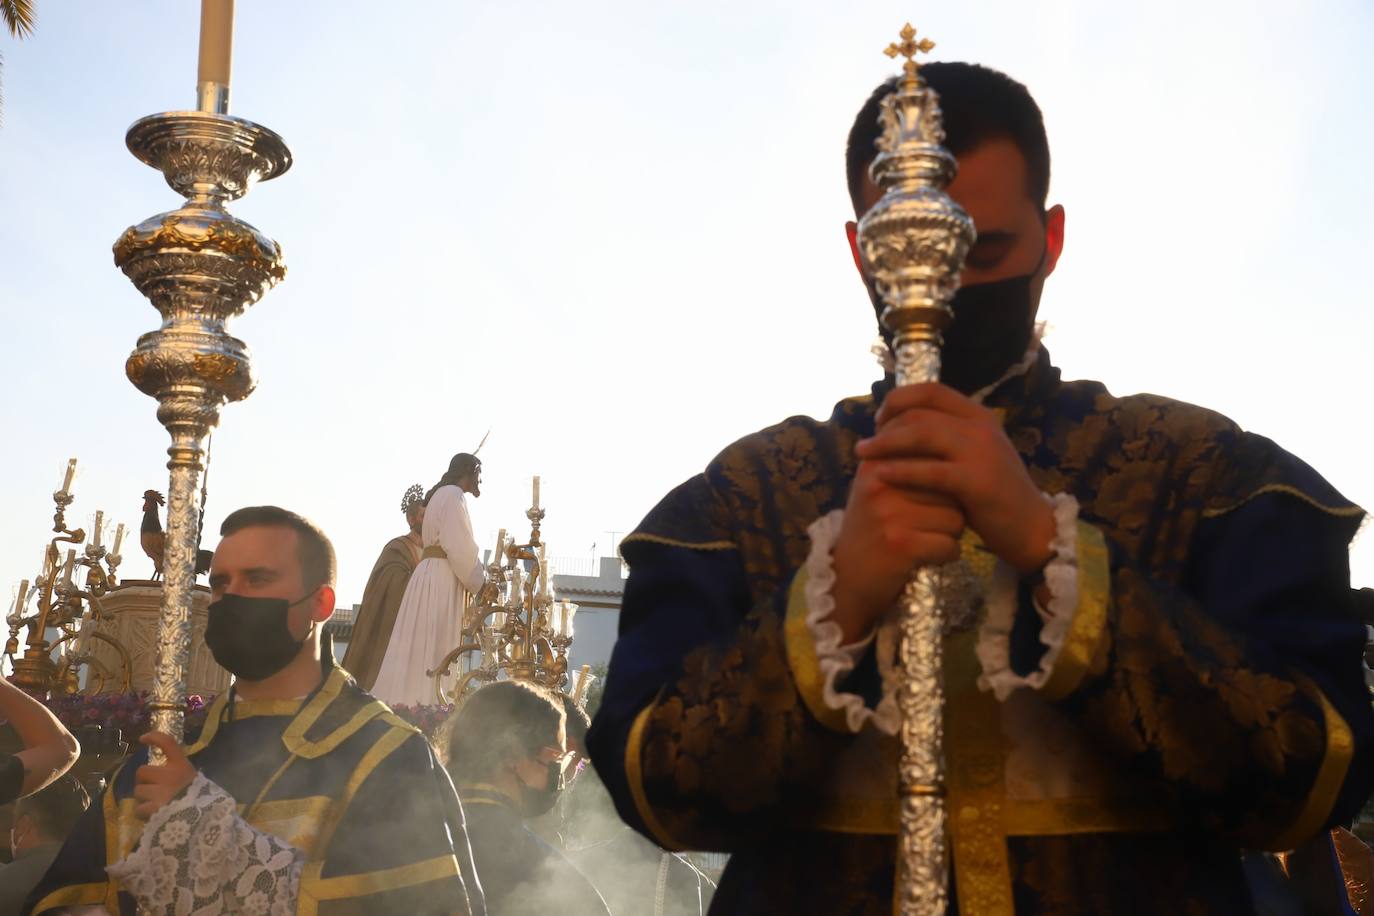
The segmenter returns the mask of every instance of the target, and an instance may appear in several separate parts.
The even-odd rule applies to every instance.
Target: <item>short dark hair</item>
[[[959,62],[931,62],[919,68],[926,83],[938,93],[946,137],[944,145],[956,158],[988,140],[1003,138],[1013,141],[1027,164],[1027,194],[1044,211],[1050,179],[1050,155],[1042,113],[1025,86],[999,71],[979,65]],[[847,185],[856,216],[861,216],[863,179],[866,171],[878,153],[877,142],[881,134],[879,113],[882,101],[895,90],[899,77],[893,77],[878,86],[860,110],[849,133],[846,152]]]
[[[64,841],[90,803],[89,794],[78,780],[70,775],[63,775],[35,794],[21,799],[16,804],[14,815],[15,820],[25,815],[33,820],[37,828],[47,839],[60,842]]]
[[[233,512],[222,522],[220,536],[228,536],[249,527],[271,527],[288,528],[296,532],[299,542],[298,556],[302,569],[302,579],[306,587],[311,588],[334,584],[337,570],[336,556],[332,543],[317,525],[297,513],[275,506],[244,507]]]
[[[556,740],[557,732],[565,723],[564,708],[549,693],[526,682],[510,680],[488,684],[472,694],[455,714],[448,742],[448,766],[456,781],[469,783],[489,778],[506,766],[533,755]]]

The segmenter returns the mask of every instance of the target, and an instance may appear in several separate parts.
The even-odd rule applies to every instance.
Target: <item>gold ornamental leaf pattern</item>
[[[183,212],[174,212],[165,215],[154,230],[141,232],[139,227],[131,227],[122,234],[113,247],[115,264],[123,268],[139,254],[166,250],[215,251],[248,265],[278,281],[285,277],[285,267],[282,261],[280,246],[268,239],[262,238],[248,225],[229,216],[210,222],[189,219]]]
[[[144,354],[137,353],[130,356],[126,361],[126,375],[131,382],[136,386],[140,385],[143,379],[149,364],[149,358]]]
[[[224,354],[208,353],[201,353],[194,356],[193,363],[196,374],[207,381],[222,382],[234,376],[240,370],[240,361]]]
[[[1003,410],[1006,433],[1041,489],[1076,496],[1082,520],[1101,531],[1111,554],[1110,606],[1087,673],[1060,707],[1174,815],[1184,832],[1167,840],[1136,834],[1016,837],[1011,852],[1017,913],[1137,912],[1228,913],[1249,897],[1235,870],[1235,837],[1251,838],[1293,823],[1305,805],[1327,748],[1321,703],[1283,664],[1259,663],[1244,629],[1218,620],[1184,587],[1206,508],[1238,505],[1264,488],[1283,485],[1343,512],[1350,505],[1295,459],[1216,413],[1154,396],[1114,397],[1096,382],[1062,383],[1044,353],[1032,372],[994,393],[987,406]],[[848,739],[822,728],[810,715],[787,665],[783,621],[787,586],[809,549],[806,528],[817,516],[844,505],[855,472],[854,443],[872,432],[874,412],[888,386],[879,384],[873,396],[842,401],[827,422],[797,417],[738,441],[658,506],[631,537],[652,543],[627,554],[632,571],[642,562],[670,563],[673,550],[734,545],[751,604],[732,609],[738,626],[709,645],[691,648],[650,714],[641,751],[645,793],[671,836],[699,847],[734,850],[743,899],[769,899],[783,912],[890,913],[892,877],[891,838],[787,832],[780,823],[784,810],[801,810]],[[852,864],[858,850],[871,857],[863,868]],[[728,896],[716,898],[721,912],[731,912]],[[857,883],[845,890],[840,873]]]

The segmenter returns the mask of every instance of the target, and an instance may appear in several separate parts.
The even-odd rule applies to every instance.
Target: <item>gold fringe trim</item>
[[[673,851],[680,851],[689,847],[674,840],[660,821],[650,804],[644,787],[641,756],[644,732],[650,717],[658,702],[656,697],[635,718],[626,743],[625,771],[627,782],[637,813],[662,848]]]
[[[621,540],[620,545],[622,549],[625,544],[640,541],[697,550],[721,550],[738,549],[738,545],[734,541],[723,540],[704,542],[688,542],[648,533],[637,532],[629,535]]]
[[[57,908],[84,905],[95,905],[106,904],[106,883],[85,883],[87,884],[70,885],[58,889],[45,896],[32,910],[32,914],[40,914]],[[111,913],[117,913],[119,909],[114,909]]]
[[[306,912],[305,905],[308,897],[310,908],[315,909],[318,901],[333,900],[365,896],[405,888],[456,877],[461,874],[456,856],[450,854],[411,864],[365,873],[324,879],[319,876],[320,866],[313,866],[302,876],[300,892],[301,912]]]
[[[396,728],[387,731],[364,755],[350,776],[327,821],[321,831],[317,848],[321,850],[327,849],[333,835],[362,785],[375,769],[392,753],[413,736],[413,732]]]
[[[318,740],[313,741],[306,738],[306,734],[338,697],[349,676],[342,668],[334,668],[324,686],[284,731],[282,741],[290,753],[305,759],[315,759],[331,752],[373,719],[391,713],[390,709],[379,700],[374,699],[360,707],[349,720]]]
[[[205,724],[197,741],[183,750],[188,756],[193,755],[204,749],[213,739],[218,730],[224,710],[228,700],[229,692],[226,690],[218,696],[207,711]]]
[[[1215,518],[1229,513],[1247,504],[1260,496],[1271,493],[1282,493],[1296,498],[1321,511],[1337,517],[1362,517],[1366,512],[1360,507],[1352,504],[1344,507],[1327,506],[1297,488],[1283,484],[1269,484],[1262,487],[1235,503],[1221,508],[1203,509],[1202,518]]]
[[[1330,815],[1346,777],[1353,755],[1354,745],[1352,733],[1348,725],[1318,687],[1308,679],[1299,675],[1295,678],[1303,692],[1316,699],[1322,709],[1326,736],[1326,749],[1312,788],[1296,820],[1285,830],[1278,834],[1266,848],[1275,851],[1290,850],[1312,837],[1320,830]]]

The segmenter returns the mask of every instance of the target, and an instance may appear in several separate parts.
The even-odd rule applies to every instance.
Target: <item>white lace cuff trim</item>
[[[1012,670],[1010,660],[1010,637],[1018,606],[1019,578],[1011,567],[999,560],[987,595],[985,620],[980,629],[976,650],[983,673],[979,680],[979,688],[993,692],[999,701],[1004,700],[1016,689],[1022,687],[1040,688],[1046,683],[1058,659],[1078,605],[1077,526],[1079,506],[1075,498],[1066,494],[1045,497],[1053,506],[1057,532],[1050,545],[1055,554],[1044,570],[1045,583],[1051,595],[1048,607],[1035,606],[1042,620],[1040,641],[1046,648],[1037,669],[1023,677]]]
[[[883,696],[875,708],[869,708],[861,695],[839,691],[835,685],[854,669],[858,661],[876,637],[881,650],[890,640],[883,631],[896,629],[889,621],[859,642],[841,646],[842,632],[840,626],[831,619],[835,606],[832,592],[835,580],[831,552],[841,528],[844,511],[837,509],[817,519],[808,529],[811,540],[811,549],[805,565],[807,576],[805,595],[807,604],[806,625],[814,640],[817,661],[823,680],[822,697],[827,707],[843,711],[849,731],[857,732],[871,719],[876,728],[887,734],[895,734],[901,720],[890,683],[892,672],[883,669]]]
[[[161,916],[210,916],[214,914],[265,914],[287,916],[295,912],[305,854],[274,836],[254,828],[238,815],[234,799],[202,774],[198,775],[182,795],[165,805],[149,819],[134,850],[125,859],[107,866],[107,872],[138,900],[140,911]]]

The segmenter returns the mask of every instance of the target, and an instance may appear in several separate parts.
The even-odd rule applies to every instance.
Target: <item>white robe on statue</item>
[[[425,549],[440,547],[447,557],[424,556],[412,574],[405,591],[386,653],[371,693],[390,705],[437,704],[438,700],[433,678],[425,674],[460,644],[465,594],[479,591],[484,581],[484,573],[462,489],[449,484],[436,490],[426,509],[421,536]]]

